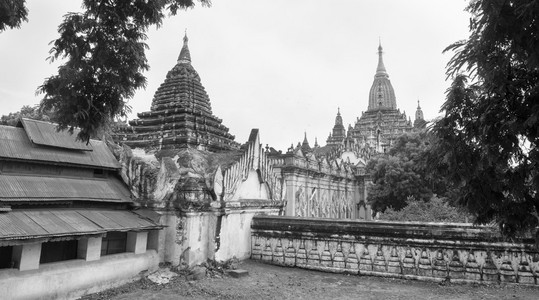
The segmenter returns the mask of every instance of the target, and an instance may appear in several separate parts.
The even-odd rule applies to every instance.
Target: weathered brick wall
[[[505,282],[532,285],[539,285],[539,252],[534,247],[534,241],[530,239],[521,239],[511,242],[505,242],[494,229],[486,227],[475,227],[463,224],[372,222],[272,216],[255,216],[251,225],[252,231],[252,245],[251,258],[273,264],[334,272],[343,272],[362,275],[370,275],[434,281],[468,282],[487,283]]]

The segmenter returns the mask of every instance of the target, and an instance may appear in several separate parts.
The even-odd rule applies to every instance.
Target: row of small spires
[[[417,101],[418,105],[416,111],[416,117],[419,112],[421,113],[421,118],[423,118],[423,114],[422,110],[420,106],[420,100],[418,99]],[[338,110],[337,117],[341,116],[340,111],[340,107],[338,107]],[[406,112],[404,109],[403,113],[406,117]],[[396,111],[400,113],[400,109],[396,109],[398,110]],[[361,114],[362,116],[364,113],[364,111],[362,111]],[[357,117],[357,121],[359,121],[359,117]],[[411,117],[408,117],[409,120],[411,120]],[[349,124],[349,127],[351,127],[351,124]]]

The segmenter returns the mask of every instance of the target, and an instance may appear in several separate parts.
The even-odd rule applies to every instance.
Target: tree
[[[433,132],[440,141],[429,153],[429,161],[439,173],[446,176],[459,188],[458,203],[466,207],[476,218],[477,223],[497,222],[502,232],[508,236],[513,236],[535,228],[539,225],[539,126],[539,1],[512,0],[502,1],[477,0],[470,3],[467,9],[471,14],[469,38],[449,46],[445,51],[455,51],[454,55],[448,64],[447,73],[453,80],[442,109],[445,114],[434,126]]]
[[[371,176],[373,184],[369,187],[368,198],[373,210],[377,212],[383,212],[390,207],[395,210],[399,210],[407,205],[406,199],[410,197],[422,201],[426,202],[430,200],[434,194],[446,197],[451,197],[451,186],[442,178],[433,173],[429,172],[429,168],[426,162],[426,154],[432,143],[433,138],[427,131],[418,133],[404,134],[397,139],[388,152],[371,159],[367,165],[366,170]]]
[[[19,111],[14,113],[10,113],[7,115],[3,115],[0,119],[0,125],[16,126],[20,119],[21,118],[27,118],[37,120],[50,121],[54,121],[54,116],[53,118],[51,112],[44,112],[38,108],[40,106],[31,106],[25,105]]]
[[[83,0],[84,13],[68,13],[59,27],[60,37],[54,41],[50,57],[51,61],[62,58],[67,62],[59,67],[58,74],[47,78],[37,91],[45,94],[41,104],[41,109],[54,111],[60,130],[68,129],[72,133],[75,126],[81,129],[78,135],[79,140],[87,141],[116,117],[125,117],[130,110],[126,104],[127,100],[133,97],[136,90],[145,86],[146,82],[143,72],[149,68],[145,54],[147,46],[144,42],[148,28],[153,25],[160,26],[166,12],[175,15],[179,9],[184,9],[195,6],[193,0]],[[6,12],[7,17],[0,19],[0,26],[17,27],[25,20],[27,11],[22,0],[7,0],[7,4],[1,12]],[[198,0],[204,5],[210,5],[210,0]]]
[[[25,0],[2,0],[0,3],[0,33],[8,28],[12,29],[15,28],[19,28],[22,22],[27,20],[28,11],[25,5]]]
[[[411,196],[406,201],[406,206],[399,210],[396,210],[391,207],[386,210],[379,219],[391,221],[404,221],[427,222],[442,222],[461,223],[468,222],[469,218],[466,213],[463,213],[462,209],[460,209],[447,203],[444,198],[440,198],[433,196],[428,202],[418,200]]]

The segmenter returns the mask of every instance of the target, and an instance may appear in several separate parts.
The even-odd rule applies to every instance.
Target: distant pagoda
[[[383,48],[379,43],[378,52],[378,64],[375,76],[369,94],[369,101],[367,111],[362,113],[351,130],[351,135],[354,139],[368,143],[380,152],[385,152],[398,137],[404,133],[412,132],[414,128],[411,120],[397,108],[395,93],[384,64],[383,59]]]
[[[168,72],[165,80],[157,90],[152,101],[150,111],[138,113],[138,119],[129,121],[129,126],[120,126],[113,136],[116,142],[122,143],[133,148],[143,148],[149,150],[196,148],[214,152],[238,149],[240,145],[234,141],[234,136],[229,133],[229,129],[222,124],[222,120],[212,114],[210,100],[202,84],[198,74],[191,64],[191,60],[187,35],[183,39],[183,46],[175,66]]]
[[[366,144],[380,152],[385,152],[400,135],[425,127],[426,123],[423,118],[423,113],[418,102],[418,107],[415,115],[416,119],[415,123],[397,108],[397,104],[394,90],[385,67],[383,60],[383,49],[380,42],[378,49],[378,64],[372,85],[369,94],[369,99],[367,111],[362,112],[361,116],[357,119],[353,127],[349,125],[346,131],[340,111],[338,111],[335,120],[335,124],[326,141],[328,146],[337,147],[341,145],[345,146],[349,148],[354,145],[362,146]]]

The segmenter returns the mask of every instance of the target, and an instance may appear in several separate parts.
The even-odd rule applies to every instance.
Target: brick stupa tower
[[[143,148],[147,150],[194,148],[215,152],[239,149],[239,144],[234,141],[234,136],[229,133],[229,129],[222,124],[222,120],[212,114],[210,100],[201,82],[200,77],[191,64],[191,58],[188,46],[188,39],[186,34],[183,39],[183,46],[175,66],[168,72],[165,80],[155,93],[150,110],[137,114],[138,118],[130,121],[128,126],[120,127],[114,136],[116,142],[122,143],[134,148]]]

